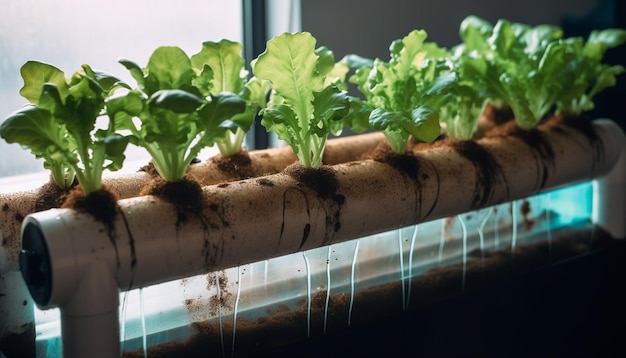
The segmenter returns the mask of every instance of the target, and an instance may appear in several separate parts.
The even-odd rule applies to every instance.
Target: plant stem
[[[218,148],[220,152],[223,156],[231,156],[240,152],[245,135],[245,132],[241,128],[237,128],[236,132],[228,131],[224,140],[216,142]]]

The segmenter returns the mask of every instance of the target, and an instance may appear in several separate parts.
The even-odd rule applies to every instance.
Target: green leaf
[[[104,149],[106,157],[111,162],[105,168],[112,171],[118,170],[122,168],[125,157],[125,151],[129,142],[129,138],[118,134],[114,134],[106,136],[102,139],[105,149]]]
[[[407,143],[411,136],[419,140],[432,141],[440,135],[438,116],[434,114],[426,116],[424,108],[429,107],[433,112],[445,104],[452,86],[457,80],[455,73],[451,69],[448,59],[450,52],[431,42],[425,42],[428,34],[422,30],[413,30],[403,38],[393,41],[390,47],[390,59],[388,63],[378,59],[374,60],[371,68],[365,65],[357,69],[349,81],[355,84],[365,98],[364,105],[351,104],[351,111],[347,117],[357,129],[363,128],[362,121],[364,114],[369,112],[369,122],[371,127],[384,131],[393,150],[400,154],[405,152]]]
[[[396,131],[403,130],[408,134],[413,136],[418,140],[426,142],[432,142],[439,136],[441,131],[437,112],[427,107],[422,106],[414,109],[409,116],[398,112],[390,112],[377,108],[372,111],[370,117],[370,122],[374,128],[381,130],[389,130]],[[404,145],[408,144],[405,141]]]
[[[235,123],[231,121],[225,121],[245,111],[246,107],[246,102],[239,96],[229,93],[221,93],[212,97],[212,100],[201,109],[199,114],[200,122],[207,132],[206,135],[214,139],[221,136],[216,133],[212,133],[220,128],[225,129],[236,129]]]
[[[241,75],[245,65],[245,60],[241,57],[242,47],[240,43],[227,40],[222,40],[219,42],[212,42],[208,41],[203,43],[201,51],[191,57],[191,65],[199,74],[206,64],[211,70],[213,75],[211,95],[223,92],[239,93],[243,87],[244,81]]]
[[[335,135],[339,135],[343,127],[342,119],[348,114],[350,107],[347,94],[333,86],[328,86],[320,92],[314,92],[314,115],[315,121],[311,121],[309,128],[309,132],[315,133],[320,137],[324,137],[331,133]]]
[[[304,130],[300,127],[299,122],[296,115],[290,107],[283,104],[266,108],[262,113],[262,119],[261,124],[269,131],[275,132],[278,138],[287,142],[291,147],[294,153],[299,156],[301,152],[301,145],[302,139],[300,135]]]
[[[597,30],[592,31],[589,36],[584,51],[584,55],[597,61],[602,59],[607,49],[620,46],[626,42],[626,30],[610,28],[611,29]]]
[[[129,60],[123,59],[118,62],[123,65],[129,71],[131,75],[137,82],[139,87],[142,91],[146,91],[145,84],[145,80],[143,70],[140,66]]]
[[[187,90],[191,85],[194,74],[190,60],[183,50],[175,46],[160,46],[152,53],[145,70],[145,92],[150,95],[161,89],[180,89]]]
[[[221,127],[232,127],[232,130],[227,131],[219,138],[215,139],[221,154],[227,156],[239,153],[245,134],[253,125],[259,107],[265,105],[268,88],[264,88],[264,93],[259,93],[263,88],[260,84],[261,80],[254,79],[246,83],[245,59],[241,56],[242,48],[240,43],[225,40],[218,42],[205,42],[200,52],[191,57],[192,66],[198,75],[193,83],[205,95],[215,96],[221,93],[232,93],[240,95],[245,101],[245,111],[239,111],[230,118],[224,118]],[[214,128],[207,128],[208,131],[214,131]]]
[[[33,105],[28,105],[8,116],[0,126],[0,136],[8,143],[17,143],[31,151],[36,157],[44,160],[44,167],[50,170],[53,178],[57,185],[63,190],[69,189],[72,184],[74,176],[71,166],[76,160],[72,152],[73,147],[65,136],[64,127],[57,123],[48,111]]]
[[[369,121],[370,114],[373,109],[368,106],[360,99],[355,97],[349,96],[350,109],[347,115],[343,119],[344,124],[353,131],[357,133],[362,133],[371,128]]]
[[[626,39],[626,31],[613,29],[592,32],[586,43],[580,38],[563,38],[563,32],[559,27],[548,25],[529,26],[500,19],[493,28],[487,21],[474,17],[468,17],[462,23],[460,32],[463,43],[457,47],[455,62],[461,83],[470,84],[482,97],[487,96],[489,100],[505,103],[511,107],[518,125],[524,129],[532,128],[549,113],[555,110],[562,113],[580,114],[584,110],[593,108],[592,97],[607,86],[614,86],[614,78],[610,71],[604,72],[608,65],[601,63],[607,48],[621,45]],[[465,104],[466,109],[478,107]],[[446,110],[449,114],[455,111]]]
[[[197,76],[192,79],[192,83],[199,91],[203,96],[210,96],[214,88],[214,75],[213,71],[209,65],[205,64],[202,67]]]
[[[329,74],[334,69],[335,65],[334,54],[328,47],[324,46],[320,46],[314,51],[318,57],[318,62],[316,67],[319,74],[325,76]]]
[[[354,70],[364,68],[372,69],[374,60],[367,58],[363,57],[356,54],[349,54],[344,56],[340,62],[347,64],[349,68]]]
[[[69,145],[64,135],[64,127],[59,125],[54,119],[48,111],[33,105],[28,105],[8,116],[0,126],[0,136],[9,143],[18,143],[22,146],[29,148],[33,154],[40,158],[52,159],[56,161],[63,160],[68,152]]]
[[[321,164],[325,145],[329,133],[339,133],[343,127],[342,118],[349,113],[349,102],[345,93],[335,85],[338,79],[333,73],[335,66],[333,53],[326,47],[315,48],[316,40],[309,32],[287,33],[275,37],[268,42],[266,51],[255,60],[253,70],[255,77],[271,82],[273,92],[266,108],[261,111],[263,118],[261,122],[268,130],[275,131],[280,138],[288,142],[304,167],[318,168]]]
[[[148,102],[149,106],[168,110],[177,113],[191,113],[197,110],[204,103],[203,99],[191,93],[177,89],[158,90],[151,96]]]
[[[68,86],[63,71],[54,66],[44,63],[36,61],[28,61],[21,67],[20,72],[24,82],[24,84],[19,93],[31,103],[35,104],[39,104],[39,100],[42,92],[43,85],[46,83],[50,83],[56,85],[61,95],[61,99],[66,97],[68,90]]]
[[[423,106],[421,106],[414,109],[411,113],[411,121],[401,123],[402,127],[416,139],[423,142],[431,142],[441,135],[441,130],[438,113],[430,108]]]
[[[317,57],[315,53],[316,40],[310,33],[304,32],[295,34],[285,33],[268,41],[266,51],[259,56],[254,66],[254,73],[256,77],[270,81],[273,89],[289,104],[301,123],[307,123],[313,112],[313,92],[323,90],[324,79],[317,70]]]

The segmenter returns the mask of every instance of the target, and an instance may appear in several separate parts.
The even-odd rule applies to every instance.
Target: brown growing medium
[[[345,201],[345,196],[337,193],[339,184],[336,171],[332,167],[323,165],[318,168],[309,168],[302,166],[299,161],[288,166],[284,169],[283,173],[295,179],[298,183],[303,185],[314,191],[318,199],[323,205],[326,216],[325,219],[326,228],[323,243],[325,245],[331,244],[335,233],[341,229],[341,209]],[[303,234],[299,250],[304,247],[308,238],[310,226],[308,224]]]
[[[181,181],[171,182],[166,181],[160,176],[155,177],[146,184],[139,194],[140,196],[147,195],[154,195],[170,203],[175,207],[177,215],[177,223],[179,224],[187,220],[191,214],[201,218],[203,217],[204,198],[202,188],[195,178],[186,175]]]
[[[218,154],[208,159],[210,161],[214,163],[219,170],[226,174],[234,180],[238,180],[250,178],[255,176],[254,170],[252,168],[252,161],[248,152],[242,149],[239,153],[229,156],[225,156]]]
[[[184,222],[193,219],[198,219],[203,228],[204,240],[204,248],[202,254],[207,265],[211,265],[220,253],[220,243],[212,242],[209,236],[210,221],[204,213],[204,208],[208,207],[215,211],[216,206],[207,204],[201,185],[193,175],[187,174],[181,180],[174,182],[168,182],[159,176],[154,178],[147,183],[139,193],[140,196],[147,195],[153,195],[171,204],[174,208],[176,212],[176,224],[178,228]],[[228,226],[228,223],[223,221],[222,225]]]
[[[414,180],[418,177],[420,162],[418,157],[416,157],[412,151],[408,151],[404,154],[398,154],[393,151],[386,140],[381,142],[372,150],[363,154],[362,159],[367,160],[372,160],[390,165],[401,172],[405,174],[410,178]],[[412,143],[411,146],[414,149],[422,145],[430,146],[430,144],[420,143]]]
[[[338,186],[338,182],[335,170],[328,166],[322,166],[318,168],[307,168],[303,166],[298,162],[297,162],[285,168],[284,173],[295,179],[310,188],[317,192],[320,197],[325,198],[333,198],[337,192]]]
[[[184,303],[188,316],[194,321],[201,321],[207,319],[209,315],[214,317],[223,312],[232,312],[233,308],[230,302],[234,293],[229,291],[229,281],[225,271],[222,271],[210,273],[206,275],[206,292],[216,292],[209,297],[201,296],[185,299]],[[185,290],[190,284],[186,278],[181,281],[181,287]]]
[[[511,108],[509,106],[497,107],[492,104],[488,104],[484,110],[483,116],[490,119],[496,126],[510,121],[514,119],[514,115]]]
[[[449,146],[462,156],[469,160],[475,167],[477,175],[477,181],[474,190],[474,196],[472,204],[472,208],[479,208],[484,207],[491,200],[492,190],[496,183],[498,177],[504,178],[501,167],[498,163],[488,151],[476,141],[470,140],[457,140],[446,138],[438,143]]]
[[[513,253],[510,247],[496,251],[484,251],[476,250],[470,253],[466,268],[460,263],[432,269],[411,279],[412,290],[407,310],[402,307],[403,284],[400,280],[379,285],[355,292],[353,302],[350,327],[347,322],[351,302],[349,293],[330,293],[325,334],[324,328],[325,304],[328,290],[322,289],[312,296],[310,312],[306,300],[300,301],[296,307],[291,308],[283,304],[267,307],[267,315],[254,320],[237,317],[236,328],[234,338],[232,318],[223,319],[221,330],[218,319],[193,323],[194,334],[186,340],[172,341],[147,348],[149,357],[174,357],[229,356],[234,345],[234,357],[255,357],[282,356],[281,347],[295,346],[305,350],[308,343],[307,332],[310,328],[311,338],[327,336],[365,327],[382,332],[394,328],[384,325],[390,318],[428,309],[439,302],[497,285],[521,274],[533,272],[588,253],[593,249],[606,249],[620,243],[598,227],[571,228],[565,227],[554,231],[551,244],[545,240],[535,243],[518,245]],[[143,357],[143,350],[123,353],[124,358]],[[462,288],[464,270],[466,285]],[[310,314],[310,327],[307,322]]]
[[[499,108],[491,104],[487,104],[479,120],[477,131],[474,136],[475,139],[481,138],[486,132],[495,127],[510,121],[514,119],[512,111],[509,106],[504,106],[503,108]]]
[[[77,211],[87,213],[91,215],[97,220],[107,225],[107,227],[112,227],[114,221],[119,209],[117,202],[119,199],[115,193],[106,186],[104,184],[100,189],[85,196],[81,188],[78,186],[73,187],[67,194],[65,200],[61,206],[61,208],[66,208],[73,209]]]
[[[155,178],[160,177],[160,175],[156,169],[153,162],[151,161],[149,161],[149,163],[141,167],[140,167],[138,171],[147,173],[150,177],[151,178]]]
[[[70,191],[68,190],[62,190],[50,177],[50,180],[40,187],[37,191],[37,199],[35,203],[35,211],[42,211],[54,208],[58,208],[62,206],[66,199]],[[75,188],[78,186],[77,180],[75,180],[70,189]]]

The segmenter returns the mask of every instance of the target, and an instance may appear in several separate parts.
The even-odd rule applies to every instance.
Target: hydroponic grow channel
[[[433,164],[420,172],[419,191],[404,173],[391,171],[385,163],[353,162],[332,166],[336,172],[341,202],[318,196],[289,175],[283,173],[202,188],[209,202],[204,212],[206,219],[177,223],[172,206],[151,196],[119,200],[121,215],[114,224],[114,238],[88,215],[65,209],[54,209],[29,215],[24,219],[20,269],[39,308],[60,308],[64,357],[118,356],[120,336],[127,356],[144,356],[159,349],[170,349],[175,357],[193,348],[223,356],[237,355],[340,330],[382,315],[398,313],[444,296],[458,294],[494,280],[504,279],[510,270],[529,270],[579,254],[602,243],[594,232],[597,225],[617,239],[626,236],[622,219],[611,217],[610,211],[623,212],[609,197],[623,198],[624,166],[624,134],[611,121],[595,121],[594,130],[600,139],[596,144],[583,140],[569,140],[582,136],[573,131],[566,136],[561,130],[548,133],[556,146],[554,163],[549,167],[530,166],[528,170],[536,169],[543,194],[527,196],[537,189],[535,180],[512,180],[492,186],[486,202],[512,201],[471,210],[476,204],[475,191],[453,188],[459,172],[472,185],[482,173],[473,163],[442,147],[423,153]],[[39,320],[39,349],[44,352],[59,352],[59,319]],[[496,142],[484,142],[496,158],[512,156],[519,161],[529,160],[525,144],[515,142],[503,149]],[[251,201],[263,202],[267,210],[251,213],[246,211]],[[570,156],[591,159],[583,165],[572,162]],[[592,179],[598,177],[596,195],[591,195]],[[384,208],[393,208],[404,215],[393,215]],[[435,284],[422,280],[436,276]],[[364,183],[371,191],[358,190]],[[551,192],[569,183],[570,187]]]

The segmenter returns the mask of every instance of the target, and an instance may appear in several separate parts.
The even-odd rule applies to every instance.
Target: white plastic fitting
[[[35,301],[41,309],[60,307],[62,335],[72,338],[63,343],[64,357],[120,357],[118,308],[119,304],[119,289],[115,277],[115,268],[114,249],[100,246],[99,255],[92,255],[95,245],[105,244],[97,239],[91,241],[90,232],[97,231],[98,224],[89,217],[77,222],[76,230],[68,230],[67,223],[59,218],[54,211],[45,211],[37,221],[29,219],[24,223],[23,238],[23,248],[20,258],[20,265],[24,279],[28,285]],[[45,236],[40,224],[45,222]]]
[[[617,128],[604,127],[603,129],[611,129],[616,131],[616,133],[621,133],[621,138],[618,134],[614,138],[619,141],[613,146],[621,149],[621,154],[616,164],[610,173],[593,181],[593,192],[592,221],[597,225],[608,231],[615,238],[626,239],[626,135]]]

